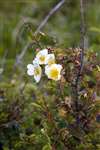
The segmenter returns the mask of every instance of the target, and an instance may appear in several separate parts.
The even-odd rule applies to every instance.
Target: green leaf
[[[96,32],[100,33],[100,28],[95,27],[91,27],[90,30],[90,31],[95,32]]]
[[[50,144],[45,145],[42,149],[43,150],[52,150],[52,146],[51,148]]]
[[[37,108],[42,109],[43,109],[42,106],[36,103],[31,103],[31,105]]]

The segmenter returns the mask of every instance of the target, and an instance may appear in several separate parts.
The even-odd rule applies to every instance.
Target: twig
[[[55,5],[57,6],[54,6],[43,20],[38,27],[35,32],[35,34],[36,34],[41,31],[41,30],[45,25],[51,16],[57,11],[58,11],[58,10],[65,2],[65,0],[61,0],[58,4]]]
[[[80,0],[80,13],[81,17],[80,15],[81,19],[81,42],[80,46],[81,50],[80,59],[80,66],[76,79],[75,87],[76,89],[76,108],[78,111],[78,103],[79,95],[78,95],[80,83],[80,77],[83,70],[84,61],[84,57],[85,43],[86,30],[85,23],[85,0]]]
[[[81,22],[81,43],[80,47],[84,52],[85,47],[85,43],[86,33],[86,26],[85,21],[86,23],[85,18],[85,10],[86,4],[85,6],[86,2],[85,4],[86,0],[80,0],[80,8]]]
[[[34,43],[35,42],[30,42],[32,43],[28,43],[24,48],[19,55],[16,56],[16,60],[14,66],[15,67],[20,64],[21,64],[21,62],[26,52]]]
[[[34,35],[36,35],[45,25],[51,16],[57,11],[58,11],[58,10],[65,2],[65,0],[61,0],[58,4],[55,4],[57,5],[53,7],[55,8],[52,8],[46,17],[45,17],[36,30],[33,34]],[[29,45],[31,45],[31,43],[28,43],[18,56],[16,57],[16,61],[14,66],[16,66],[20,63],[21,63],[22,60],[24,56],[28,49]],[[22,28],[22,21],[20,26],[20,23],[18,27],[21,26]],[[36,40],[35,38],[35,42],[39,42]],[[39,48],[40,46],[40,44],[38,43]],[[27,19],[26,22],[24,23],[27,23]]]
[[[34,26],[35,22],[34,20],[28,17],[22,17],[18,23],[12,34],[12,39],[15,45],[16,42],[20,37],[21,32],[24,26],[25,28],[27,25],[31,25]]]

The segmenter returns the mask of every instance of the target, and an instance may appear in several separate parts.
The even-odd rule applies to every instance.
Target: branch
[[[80,0],[80,10],[81,24],[81,42],[80,46],[81,50],[80,59],[80,66],[76,79],[75,87],[76,89],[76,103],[75,101],[76,105],[76,109],[78,110],[78,101],[79,97],[78,93],[79,93],[80,79],[81,74],[82,74],[84,62],[84,55],[85,45],[86,33],[86,29],[85,25],[86,27],[85,22],[85,0]]]
[[[33,42],[29,43],[27,43],[27,44],[23,49],[20,54],[16,56],[16,60],[14,66],[15,67],[20,64],[21,64],[21,62],[27,50],[31,47],[33,47],[31,46],[35,43]]]
[[[80,10],[81,24],[81,45],[80,46],[83,51],[85,48],[85,42],[86,34],[86,30],[85,17],[85,5],[86,7],[85,2],[87,0],[80,0]]]
[[[45,25],[51,16],[57,11],[58,11],[58,10],[65,2],[65,0],[61,0],[56,6],[53,7],[55,8],[52,8],[46,17],[45,17],[36,30],[33,34],[34,35],[38,33]],[[16,61],[14,66],[17,66],[20,62],[21,64],[21,61],[23,58],[28,49],[29,45],[31,45],[31,43],[28,43],[18,56],[16,57]],[[21,26],[22,26],[22,22],[18,25]],[[35,38],[36,44],[37,42]],[[38,42],[39,48],[40,46]],[[26,22],[24,23],[27,23],[27,19]],[[33,42],[32,41],[32,43],[33,43]]]
[[[21,32],[23,28],[24,27],[28,25],[30,25],[34,26],[35,22],[34,20],[29,17],[22,17],[18,23],[12,34],[12,38],[14,45],[19,38],[21,33]]]
[[[57,5],[53,7],[47,15],[40,24],[36,30],[35,33],[36,34],[41,31],[41,30],[45,25],[51,16],[57,11],[58,11],[58,10],[65,2],[65,0],[61,0]]]

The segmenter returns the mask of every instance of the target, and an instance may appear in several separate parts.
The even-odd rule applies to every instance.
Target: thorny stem
[[[81,50],[80,59],[80,67],[77,75],[75,84],[76,92],[75,91],[76,95],[75,98],[76,96],[75,100],[76,99],[75,101],[76,109],[78,111],[79,110],[78,106],[79,94],[78,96],[79,91],[80,81],[80,77],[83,70],[84,61],[84,57],[85,43],[86,30],[85,21],[85,0],[80,0],[80,15],[81,19],[80,17],[81,21],[81,41],[80,46]]]

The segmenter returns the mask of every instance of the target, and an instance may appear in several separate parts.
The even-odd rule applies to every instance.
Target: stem
[[[76,97],[75,99],[77,100],[75,100],[76,110],[79,110],[78,106],[79,94],[78,96],[79,91],[80,83],[81,82],[80,77],[82,73],[83,69],[84,61],[84,56],[85,44],[86,32],[85,17],[85,0],[80,0],[80,15],[81,19],[80,17],[81,21],[81,39],[80,46],[81,50],[80,57],[80,66],[76,79],[75,85],[76,91],[75,89]]]
[[[42,21],[36,30],[35,33],[36,34],[41,31],[41,30],[45,25],[49,19],[55,12],[59,10],[59,9],[65,2],[65,0],[62,0],[54,6],[47,15]]]

